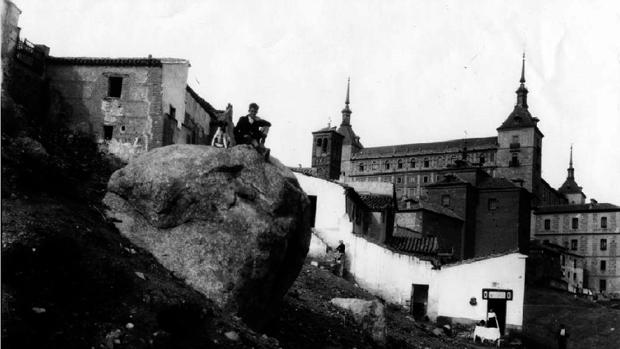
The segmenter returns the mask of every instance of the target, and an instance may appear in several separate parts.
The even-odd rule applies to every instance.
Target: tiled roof
[[[477,138],[459,139],[440,142],[422,143],[407,144],[388,146],[365,148],[353,155],[353,159],[364,159],[399,156],[418,155],[452,152],[458,152],[462,150],[464,144],[466,144],[468,151],[492,148],[497,148],[497,137],[487,137],[483,138]]]
[[[328,126],[313,132],[311,133],[328,132],[334,132],[338,133],[337,128],[336,126]]]
[[[306,175],[315,177],[317,175],[316,168],[308,167],[289,167],[289,168],[291,171],[301,173]]]
[[[216,113],[217,114],[222,112],[221,111],[217,111],[213,106],[201,97],[188,85],[187,84],[186,89],[187,91],[207,113],[212,117],[217,117]]]
[[[539,249],[551,251],[560,254],[566,254],[575,256],[583,258],[583,256],[572,252],[567,248],[560,245],[555,244],[538,240],[530,240],[528,248],[530,252],[534,250]]]
[[[48,64],[61,65],[75,65],[98,66],[141,66],[158,67],[162,66],[162,60],[157,58],[109,58],[87,57],[55,57],[49,56],[47,62]]]
[[[522,106],[517,105],[512,112],[508,117],[498,129],[498,130],[505,129],[517,128],[526,127],[534,127],[537,125],[538,119],[532,116],[527,108]]]
[[[570,194],[579,193],[583,194],[582,191],[582,187],[578,186],[579,185],[575,182],[574,178],[567,178],[566,180],[558,190],[559,193],[566,194]]]
[[[512,254],[517,253],[521,254],[518,249],[513,249],[505,251],[488,255],[476,257],[447,264],[446,264],[441,267],[451,267],[460,265],[465,264],[467,264],[484,260],[489,259],[500,257]],[[528,256],[522,254],[523,258]]]
[[[381,211],[387,208],[391,208],[393,205],[393,200],[392,196],[387,195],[369,194],[359,194],[358,192],[360,198],[366,206],[370,209],[374,211]]]
[[[423,200],[410,200],[413,201],[410,208],[406,208],[406,202],[401,202],[399,205],[401,211],[408,211],[425,210],[444,215],[455,219],[464,220],[464,219],[455,213],[451,210],[443,206]]]
[[[479,188],[491,188],[495,189],[502,188],[519,188],[519,186],[513,182],[505,178],[501,177],[492,177],[483,177],[480,181],[477,186]]]
[[[534,213],[537,214],[560,213],[587,212],[599,212],[620,211],[620,207],[613,204],[607,203],[591,203],[589,204],[571,204],[561,205],[545,206],[541,206],[535,209]]]
[[[409,253],[415,253],[424,254],[428,255],[437,253],[438,247],[438,242],[436,237],[429,237],[419,238],[400,236],[393,236],[386,239],[386,245],[398,251]]]
[[[343,135],[344,139],[343,144],[350,144],[359,148],[363,148],[358,136],[355,133],[350,125],[341,125],[338,129],[338,133]]]

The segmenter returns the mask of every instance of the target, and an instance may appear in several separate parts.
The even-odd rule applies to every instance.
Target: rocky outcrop
[[[385,310],[383,304],[377,300],[366,300],[354,298],[334,298],[330,302],[339,307],[350,311],[357,322],[362,325],[362,328],[370,333],[375,343],[381,346],[385,346],[386,342],[386,327]]]
[[[237,313],[250,325],[256,328],[264,328],[276,314],[280,301],[299,273],[308,250],[310,235],[309,217],[306,209],[310,203],[291,171],[272,157],[268,163],[250,146],[237,146],[229,149],[192,145],[173,145],[156,149],[142,155],[111,176],[104,202],[109,208],[106,214],[115,220],[117,228],[134,243],[150,251],[164,266],[225,309]]]

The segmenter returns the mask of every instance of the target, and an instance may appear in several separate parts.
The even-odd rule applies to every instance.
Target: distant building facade
[[[583,289],[584,273],[584,257],[565,247],[546,241],[532,240],[530,243],[528,257],[526,264],[526,282],[536,285],[555,288],[573,293],[582,293]]]
[[[524,65],[523,63],[519,88],[516,90],[517,100],[513,110],[497,129],[497,136],[478,138],[461,139],[428,143],[418,143],[365,148],[351,127],[351,114],[349,93],[350,83],[347,87],[345,107],[342,111],[342,122],[339,127],[329,127],[313,132],[312,165],[322,178],[362,181],[381,181],[395,184],[397,197],[425,197],[427,193],[427,186],[439,181],[441,177],[452,172],[449,166],[457,160],[462,159],[478,167],[494,177],[502,177],[517,184],[533,194],[532,202],[536,204],[561,204],[566,202],[565,198],[544,181],[541,176],[541,155],[543,134],[538,127],[539,119],[531,115],[527,101],[528,90],[525,86]]]
[[[608,203],[599,203],[593,198],[589,204],[584,203],[586,197],[581,188],[575,181],[571,147],[571,153],[567,177],[560,190],[570,201],[570,205],[551,205],[538,207],[534,212],[534,223],[532,229],[532,237],[537,240],[546,241],[562,246],[571,252],[584,256],[583,271],[583,288],[616,298],[620,298],[620,206]]]
[[[131,58],[69,58],[49,57],[47,61],[47,73],[52,90],[56,91],[65,106],[58,109],[68,114],[62,116],[74,129],[92,134],[100,144],[106,143],[113,154],[128,156],[157,147],[174,143],[207,144],[211,130],[210,123],[222,114],[194,92],[187,84],[189,61],[182,59]]]

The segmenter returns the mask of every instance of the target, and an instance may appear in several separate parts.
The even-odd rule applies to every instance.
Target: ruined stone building
[[[47,61],[47,74],[51,88],[57,92],[68,107],[62,109],[69,114],[64,116],[75,129],[92,134],[99,143],[106,144],[111,152],[124,158],[157,147],[175,143],[207,144],[209,140],[210,122],[218,117],[219,112],[208,103],[187,85],[189,63],[186,59],[156,58],[95,58],[49,57]]]
[[[226,112],[217,110],[195,92],[187,83],[188,72],[190,65],[189,60],[170,58],[106,58],[84,57],[53,57],[49,55],[49,47],[34,44],[21,37],[18,23],[21,12],[11,1],[4,0],[2,10],[2,32],[3,92],[11,90],[11,97],[17,102],[25,105],[50,108],[35,112],[61,121],[75,131],[91,134],[102,148],[126,160],[135,155],[153,148],[175,143],[208,144],[215,130],[212,121],[226,121],[232,126],[232,109],[228,107]],[[232,127],[228,134],[232,137]]]

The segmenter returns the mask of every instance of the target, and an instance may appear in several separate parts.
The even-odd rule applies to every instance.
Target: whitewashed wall
[[[374,294],[379,296],[389,302],[404,305],[411,296],[412,284],[429,284],[435,272],[431,263],[412,256],[393,252],[386,248],[368,241],[361,237],[352,236],[351,243],[347,248],[348,270],[354,277],[358,285]]]
[[[525,268],[526,256],[519,253],[512,253],[507,255],[485,259],[469,263],[458,264],[451,266],[443,266],[429,287],[429,298],[434,298],[435,302],[429,299],[429,308],[433,305],[433,309],[428,310],[436,316],[444,316],[459,319],[479,320],[486,319],[487,301],[482,299],[481,290],[484,288],[509,289],[513,291],[513,301],[507,301],[506,310],[506,321],[507,327],[522,327],[523,315]],[[477,299],[477,305],[473,306],[468,303],[473,296]]]
[[[334,248],[342,239],[346,246],[346,267],[359,286],[391,303],[406,305],[411,296],[412,284],[429,284],[427,315],[434,320],[439,316],[445,316],[461,322],[476,322],[486,317],[487,305],[481,294],[483,288],[509,289],[513,291],[513,300],[507,302],[506,324],[508,328],[521,328],[523,317],[525,262],[526,256],[518,253],[458,264],[443,266],[438,270],[433,269],[432,263],[410,255],[394,252],[384,246],[369,241],[352,233],[352,225],[345,211],[345,195],[343,186],[333,182],[301,174],[295,173],[302,188],[307,194],[317,196],[317,208],[314,235],[313,233],[309,257],[323,257],[326,244]],[[472,307],[468,301],[475,296],[478,304]]]

